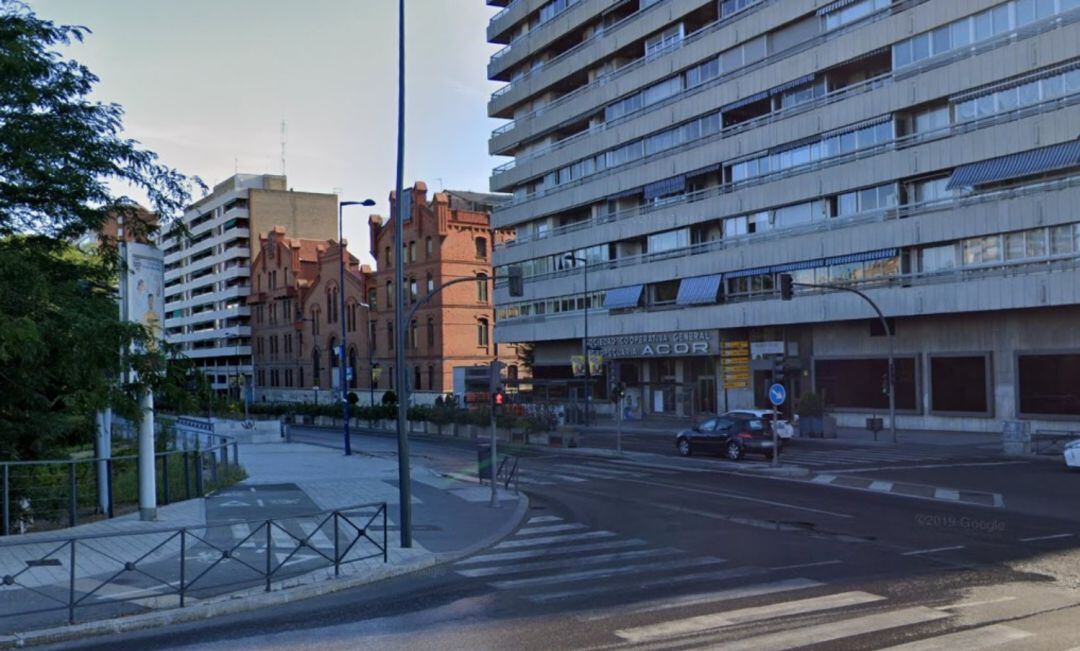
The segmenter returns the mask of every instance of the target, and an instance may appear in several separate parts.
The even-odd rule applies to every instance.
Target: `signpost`
[[[772,433],[773,445],[773,451],[771,461],[771,466],[776,467],[779,463],[779,455],[778,424],[779,420],[778,407],[786,402],[786,390],[783,384],[776,383],[771,385],[768,392],[770,401],[773,406]]]

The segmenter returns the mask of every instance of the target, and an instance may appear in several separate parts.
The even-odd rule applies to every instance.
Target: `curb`
[[[524,493],[519,493],[518,504],[510,520],[484,539],[462,550],[431,554],[426,558],[395,566],[381,565],[371,574],[360,577],[333,577],[333,568],[322,568],[290,580],[296,582],[268,593],[260,589],[251,589],[219,596],[190,607],[169,609],[116,618],[0,636],[0,649],[15,648],[64,642],[89,637],[145,630],[177,624],[194,622],[224,615],[236,614],[338,592],[417,572],[464,558],[493,545],[510,535],[520,526],[529,508],[529,497]]]

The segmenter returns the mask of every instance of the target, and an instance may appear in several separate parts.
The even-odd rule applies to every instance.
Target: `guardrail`
[[[1032,437],[1033,449],[1033,453],[1046,455],[1063,453],[1066,445],[1073,441],[1080,440],[1080,431],[1066,430],[1037,430]]]
[[[293,516],[214,525],[76,537],[37,537],[0,541],[0,619],[66,612],[66,622],[74,625],[78,609],[113,607],[110,617],[150,608],[185,607],[192,599],[201,600],[240,590],[261,587],[269,593],[274,583],[332,566],[337,577],[345,565],[377,558],[388,561],[386,502]]]
[[[135,509],[138,499],[138,454],[105,458],[97,457],[80,459],[0,462],[0,535],[5,536],[33,531],[76,526],[81,521],[111,517]],[[158,503],[164,505],[178,498],[187,499],[203,496],[207,489],[218,482],[220,465],[225,473],[230,469],[230,446],[232,450],[232,465],[238,465],[238,445],[234,438],[196,430],[181,430],[180,449],[155,453]],[[130,425],[117,418],[120,436],[131,435]]]
[[[509,485],[513,482],[515,494],[518,492],[518,475],[519,457],[511,455],[505,455],[501,460],[496,475],[496,481],[503,481],[505,489],[509,490]]]

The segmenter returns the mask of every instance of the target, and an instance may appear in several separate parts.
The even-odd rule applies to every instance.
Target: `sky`
[[[375,199],[377,207],[346,209],[345,234],[355,255],[368,250],[367,215],[389,213],[388,196],[395,183],[397,84],[397,3],[393,0],[30,0],[29,4],[40,17],[60,23],[84,25],[92,31],[84,43],[71,46],[64,53],[86,65],[101,79],[93,98],[122,105],[126,135],[159,154],[162,162],[211,186],[235,173],[281,173],[281,122],[286,122],[285,169],[290,187],[298,191],[337,192],[347,200]],[[495,11],[482,0],[406,0],[406,119],[405,186],[423,179],[431,192],[446,189],[487,191],[490,170],[502,161],[487,155],[487,139],[501,121],[486,118],[486,99],[499,84],[486,80],[486,64],[496,47],[485,43],[486,24]]]

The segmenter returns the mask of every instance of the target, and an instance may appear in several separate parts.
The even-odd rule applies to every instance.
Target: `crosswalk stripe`
[[[560,543],[580,540],[611,537],[617,535],[612,532],[606,531],[587,531],[589,532],[576,533],[534,538],[520,539],[505,541],[492,548],[494,549],[510,549]]]
[[[315,522],[302,520],[298,523],[308,539],[308,542],[312,547],[323,550],[333,550],[334,546],[332,541],[322,530],[317,527]]]
[[[617,562],[674,554],[674,549],[646,549],[635,551],[588,556],[576,558],[546,561],[542,560],[522,563],[514,563],[507,565],[458,570],[457,574],[472,578],[505,574],[515,574],[531,572],[585,567],[593,565],[602,565]]]
[[[556,516],[547,515],[543,516],[536,516],[529,519],[528,522],[530,524],[537,524],[553,522],[562,522],[562,518]]]
[[[545,534],[584,529],[588,527],[579,523],[565,523],[567,524],[546,525],[522,528],[517,532],[516,536],[525,536],[537,534]]]
[[[606,610],[600,613],[579,617],[580,621],[594,621],[615,616],[624,616],[700,605],[759,596],[823,586],[823,583],[803,578],[796,578],[772,582],[743,586],[721,590],[691,594],[680,597],[658,599],[629,607],[623,606]],[[733,568],[737,569],[758,569],[756,568]]]
[[[719,581],[764,573],[768,571],[759,567],[746,566],[741,567],[679,575],[646,581],[638,585],[642,588],[649,588],[667,586],[682,583],[690,583],[704,581]]]
[[[715,629],[777,618],[861,605],[885,600],[882,596],[859,591],[853,591],[792,601],[782,602],[767,605],[714,613],[638,627],[616,630],[616,635],[632,643],[638,643],[708,632]]]
[[[848,619],[828,622],[823,624],[771,633],[705,647],[714,651],[784,651],[870,633],[930,622],[949,617],[947,613],[919,606]]]
[[[553,585],[561,583],[612,577],[628,574],[641,573],[681,568],[691,566],[724,563],[723,559],[708,557],[699,557],[649,563],[611,568],[604,568],[556,575],[507,580],[491,583],[493,587],[500,589]]]
[[[894,646],[881,651],[950,651],[954,649],[974,650],[988,648],[1031,637],[1031,633],[1007,625],[996,624]]]
[[[624,539],[612,541],[574,545],[523,551],[486,554],[465,559],[454,564],[458,566],[480,564],[495,561],[503,561],[545,557],[565,554],[616,549],[638,546],[646,544],[644,540],[638,539]]]
[[[555,482],[540,480],[532,479],[523,477],[518,480],[518,483],[525,485],[546,486],[550,486],[555,485]]]
[[[584,471],[610,475],[611,476],[640,476],[642,472],[636,472],[629,470],[608,468],[591,464],[584,463],[576,465],[561,465],[556,467],[568,472],[575,472]]]
[[[617,471],[601,471],[590,468],[578,467],[574,468],[566,467],[561,467],[557,472],[598,479],[618,479],[630,477],[641,477],[640,473],[636,473]]]
[[[577,483],[587,482],[588,479],[580,477],[570,475],[560,474],[553,474],[549,476],[556,479]]]

